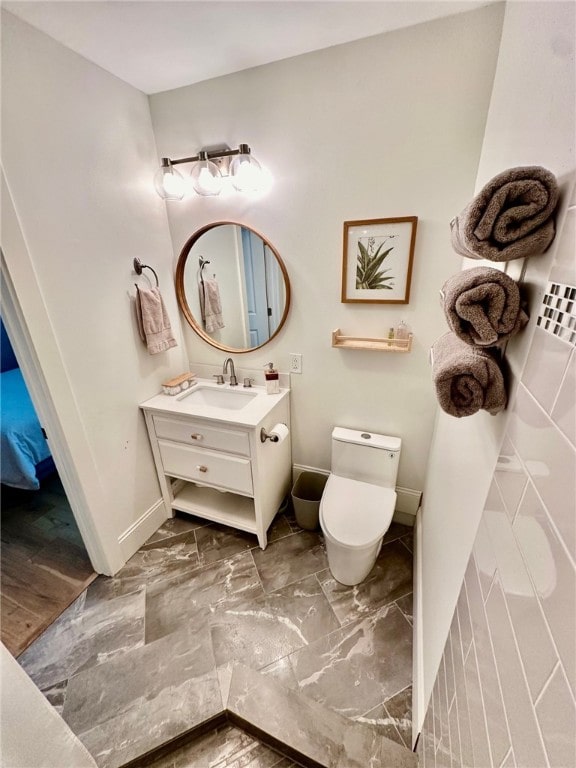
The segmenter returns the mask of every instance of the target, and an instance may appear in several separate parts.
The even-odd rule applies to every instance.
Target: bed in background
[[[40,481],[55,471],[55,466],[40,424],[4,327],[0,319],[0,355],[1,359],[0,388],[0,482],[5,485],[25,490],[37,490],[40,486]]]

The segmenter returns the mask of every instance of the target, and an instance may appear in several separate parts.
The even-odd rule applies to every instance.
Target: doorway
[[[89,559],[57,471],[43,481],[38,491],[26,491],[2,485],[2,522],[1,537],[2,555],[0,563],[0,639],[16,658],[75,600],[97,575]]]
[[[50,440],[51,452],[85,546],[96,573],[112,575],[124,564],[125,560],[114,531],[102,524],[99,512],[107,506],[88,442],[85,437],[82,417],[75,405],[75,400],[36,274],[4,174],[0,168],[1,195],[2,244],[0,248],[0,281],[3,318],[29,391],[37,412]]]
[[[1,364],[0,380],[2,415],[1,491],[2,519],[1,535],[2,553],[0,564],[0,638],[13,655],[17,656],[71,604],[96,576],[49,449],[47,440],[37,416],[8,336],[0,319],[0,342]]]

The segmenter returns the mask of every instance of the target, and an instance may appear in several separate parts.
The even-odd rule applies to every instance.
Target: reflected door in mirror
[[[279,325],[281,317],[281,311],[285,305],[285,290],[283,277],[273,253],[261,237],[249,229],[241,227],[246,297],[246,305],[249,340],[248,347],[253,348],[261,346],[269,340]]]

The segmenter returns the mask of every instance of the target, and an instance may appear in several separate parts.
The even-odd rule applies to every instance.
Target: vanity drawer
[[[178,420],[154,415],[155,430],[157,437],[197,446],[203,448],[218,450],[249,456],[250,452],[249,437],[247,432],[227,428],[213,425],[200,421],[188,420]]]
[[[221,487],[246,494],[252,494],[253,490],[251,464],[250,460],[244,458],[197,448],[160,439],[158,443],[165,473],[204,484]]]

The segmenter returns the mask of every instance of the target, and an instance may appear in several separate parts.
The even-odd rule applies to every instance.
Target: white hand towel
[[[177,343],[172,334],[170,321],[161,295],[158,286],[151,289],[144,289],[136,286],[137,290],[135,305],[139,332],[142,339],[146,344],[150,354],[156,354],[176,346]]]
[[[222,311],[219,288],[217,281],[213,278],[204,277],[199,286],[200,300],[202,316],[206,332],[211,332],[225,327],[222,315]]]

